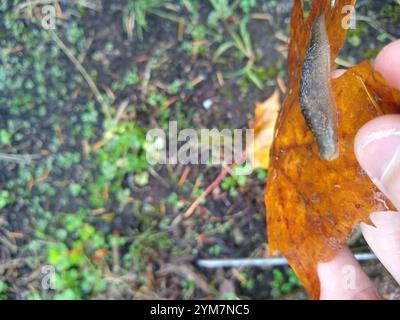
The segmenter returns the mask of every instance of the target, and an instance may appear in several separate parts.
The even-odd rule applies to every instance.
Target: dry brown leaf
[[[332,94],[335,101],[338,115],[339,158],[333,161],[326,161],[321,159],[313,136],[306,124],[300,110],[300,83],[301,69],[309,42],[311,27],[318,16],[325,12],[328,34],[331,46],[331,61],[334,61],[345,39],[346,33],[341,24],[344,16],[341,12],[344,5],[355,5],[355,0],[337,0],[333,9],[330,0],[313,0],[313,6],[308,19],[304,20],[301,0],[295,0],[291,23],[291,40],[289,48],[289,77],[288,90],[277,122],[274,141],[271,150],[266,196],[267,218],[270,253],[281,252],[287,259],[313,299],[319,298],[320,288],[316,269],[317,263],[331,260],[345,244],[355,226],[362,221],[368,222],[369,212],[392,208],[391,204],[375,186],[359,166],[353,150],[354,139],[357,132],[366,122],[383,114],[400,112],[400,92],[389,86],[380,74],[374,70],[370,62],[364,62],[350,69],[341,77],[332,81]]]
[[[268,169],[270,159],[269,156],[270,148],[273,142],[274,130],[276,122],[281,105],[279,91],[276,89],[272,96],[263,102],[256,104],[255,115],[255,119],[253,127],[254,131],[254,140],[247,150],[247,154],[252,162],[254,168],[259,168]]]

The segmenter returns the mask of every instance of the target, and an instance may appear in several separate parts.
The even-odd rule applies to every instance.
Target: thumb
[[[391,201],[400,211],[400,115],[388,115],[373,120],[364,126],[359,132],[356,138],[355,145],[355,151],[360,164],[378,187]],[[385,267],[400,284],[400,214],[391,212],[380,212],[378,213],[373,213],[370,217],[375,226],[373,227],[362,223],[361,227],[364,237],[371,248]]]
[[[360,164],[374,182],[386,195],[400,211],[400,115],[388,115],[373,120],[368,123],[359,131],[355,141],[355,152]],[[391,85],[400,90],[400,40],[397,40],[384,48],[377,57],[375,63],[376,70],[380,72]]]
[[[372,120],[359,130],[355,142],[355,153],[360,164],[380,190],[389,198],[399,211],[400,209],[400,115],[386,115]]]

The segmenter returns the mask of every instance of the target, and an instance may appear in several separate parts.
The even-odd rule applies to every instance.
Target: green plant
[[[221,254],[222,250],[222,248],[218,245],[217,244],[212,246],[208,250],[210,254],[214,256],[219,256]]]
[[[128,71],[121,82],[114,82],[112,85],[112,90],[115,91],[123,90],[127,88],[129,86],[138,84],[140,81],[139,75],[136,67],[135,65],[132,69],[128,70]]]
[[[230,196],[234,197],[238,195],[238,188],[243,186],[247,183],[247,179],[246,175],[240,174],[240,171],[245,170],[247,170],[247,165],[237,165],[232,171],[230,176],[227,176],[221,184],[221,189],[229,191]]]
[[[148,30],[148,14],[155,14],[161,16],[165,16],[168,15],[159,10],[161,8],[165,6],[170,1],[166,0],[131,0],[125,8],[123,16],[124,16],[124,24],[126,31],[130,35],[132,27],[136,28],[139,39],[143,41],[143,37],[144,31]]]
[[[232,40],[222,43],[215,52],[213,57],[214,61],[218,62],[221,56],[226,53],[229,49],[234,48],[237,50],[238,58],[246,60],[245,66],[238,70],[233,72],[225,73],[225,78],[234,78],[244,76],[255,84],[260,89],[264,88],[261,80],[257,74],[256,62],[257,58],[254,52],[250,34],[248,30],[249,14],[246,14],[241,20],[238,33],[226,20],[229,17],[233,9],[228,6],[228,1],[222,0],[211,1],[215,10],[210,14],[211,20],[213,25],[217,23],[218,19],[222,20],[224,25]],[[226,9],[227,5],[230,9]],[[215,21],[215,17],[219,18]]]
[[[240,3],[240,7],[243,11],[244,12],[248,14],[251,10],[257,6],[257,0],[241,0]]]
[[[247,290],[253,290],[256,284],[257,279],[251,276],[249,268],[244,268],[240,270],[240,279],[239,277],[240,285],[241,287],[246,289]]]
[[[192,281],[188,280],[184,279],[186,280],[182,280],[180,285],[184,292],[184,296],[186,299],[190,299],[191,295],[192,296],[196,289],[196,284]]]
[[[0,300],[6,300],[6,294],[8,290],[8,286],[5,282],[0,280]]]
[[[11,133],[6,130],[2,129],[0,131],[0,145],[6,145],[10,144],[12,135],[11,134]]]
[[[164,203],[170,206],[176,210],[177,211],[181,210],[185,205],[179,198],[177,194],[174,192],[173,191],[170,195],[162,200]]]
[[[80,299],[89,298],[104,291],[107,285],[103,278],[101,264],[104,257],[108,250],[109,245],[105,240],[104,235],[96,230],[93,226],[85,222],[84,218],[85,214],[83,212],[73,215],[69,214],[63,215],[61,223],[66,229],[59,229],[58,236],[60,240],[68,239],[68,242],[62,241],[63,242],[56,241],[50,242],[47,247],[48,263],[55,267],[55,279],[56,291],[54,299]]]
[[[400,22],[400,4],[397,0],[397,3],[383,5],[380,11],[382,15],[386,15],[389,19],[391,24],[396,24]]]
[[[123,190],[122,184],[126,174],[136,173],[140,173],[149,167],[146,157],[146,153],[144,148],[145,142],[145,138],[144,131],[133,123],[129,122],[114,124],[109,124],[104,137],[105,145],[96,152],[96,161],[100,170],[100,176],[89,187],[91,194],[90,199],[93,206],[98,207],[104,206],[107,202],[111,193],[116,193]],[[137,176],[136,181],[142,185],[149,179],[145,175]]]
[[[259,168],[257,170],[256,168],[256,173],[257,177],[261,182],[265,182],[267,177],[267,171],[263,169]]]
[[[274,298],[278,298],[283,295],[291,292],[295,289],[301,287],[301,284],[297,277],[292,269],[286,267],[285,271],[281,271],[281,269],[276,268],[272,270],[273,279],[270,283],[271,289],[271,294]]]
[[[123,258],[124,267],[128,269],[133,269],[138,276],[140,281],[144,282],[146,281],[144,272],[147,266],[147,262],[154,258],[156,261],[158,256],[161,251],[165,252],[171,249],[172,243],[170,237],[166,232],[155,229],[157,228],[148,227],[147,229],[134,235],[133,241],[129,246],[129,251]]]
[[[229,17],[233,15],[234,11],[235,8],[230,4],[230,0],[210,0],[210,2],[214,10],[209,14],[208,19],[207,21],[209,26],[213,27],[217,27],[220,20],[224,21],[228,19]]]
[[[10,204],[13,202],[12,196],[8,190],[0,190],[0,209],[1,209]]]

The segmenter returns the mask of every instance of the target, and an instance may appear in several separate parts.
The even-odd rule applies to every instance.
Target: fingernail
[[[355,149],[356,155],[360,164],[372,180],[393,203],[399,210],[400,206],[400,116],[394,115],[379,118],[372,121],[362,128],[357,135],[355,143]]]

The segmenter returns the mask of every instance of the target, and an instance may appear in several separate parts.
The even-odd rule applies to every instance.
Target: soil
[[[226,80],[223,89],[218,83],[217,72],[235,71],[241,63],[231,57],[224,66],[215,65],[211,51],[194,58],[184,52],[178,39],[176,23],[156,16],[149,16],[149,29],[144,36],[144,41],[128,38],[122,24],[122,8],[126,1],[114,1],[102,1],[103,7],[100,12],[90,11],[80,24],[90,42],[84,62],[85,69],[97,71],[96,85],[103,91],[111,86],[114,81],[122,79],[131,65],[136,64],[140,74],[144,74],[150,59],[165,61],[157,68],[152,70],[150,86],[161,89],[179,78],[187,82],[203,79],[192,92],[179,92],[185,103],[185,114],[194,128],[248,128],[256,102],[265,100],[275,89],[270,86],[261,91],[252,84],[244,94],[239,88],[238,79]],[[209,249],[216,244],[222,249],[218,258],[266,257],[267,243],[264,197],[264,183],[255,174],[248,177],[246,185],[238,188],[238,193],[234,198],[221,188],[216,189],[196,211],[194,216],[169,230],[175,246],[187,254],[176,257],[162,254],[155,260],[149,259],[149,271],[153,278],[152,289],[133,297],[119,292],[117,297],[140,298],[182,298],[179,284],[182,278],[192,277],[198,288],[190,298],[217,297],[204,285],[218,281],[222,283],[219,287],[223,293],[225,287],[233,287],[237,296],[244,299],[272,299],[270,283],[273,278],[270,269],[251,268],[246,270],[248,279],[264,278],[251,286],[244,286],[236,269],[205,270],[196,266],[197,259],[214,258]],[[271,12],[265,9],[265,3],[259,10],[272,15],[273,21],[255,20],[249,25],[255,52],[263,54],[258,65],[262,67],[274,66],[279,61],[285,66],[285,53],[279,52],[276,48],[285,44],[275,35],[287,29],[292,1],[284,0]],[[133,198],[141,199],[142,206],[149,205],[155,208],[163,208],[163,200],[174,191],[187,207],[192,201],[191,191],[177,185],[176,181],[180,179],[185,166],[164,166],[156,168],[156,174],[152,174],[148,186],[131,188]],[[25,116],[32,125],[27,129],[20,132],[29,138],[18,150],[23,153],[34,154],[40,153],[54,135],[54,118],[58,122],[64,117],[72,118],[81,116],[70,103],[66,105],[60,114],[52,113],[48,105],[48,119],[44,122],[33,114]],[[24,234],[22,238],[16,240],[16,245],[21,246],[32,240],[35,221],[22,198],[5,211],[0,216],[9,231]],[[147,105],[148,111],[137,111],[132,121],[145,128],[154,127],[158,110],[147,104],[141,86],[120,91],[113,105],[117,106],[127,99],[134,105]],[[97,222],[96,228],[107,234],[116,233],[129,236],[133,230],[143,231],[131,206],[119,210],[111,223]],[[60,193],[56,199],[48,199],[46,210],[53,212],[73,212],[83,203],[84,199],[70,199],[67,193]],[[222,169],[218,167],[191,166],[188,181],[193,185],[198,177],[204,176],[203,186],[209,186]],[[340,56],[360,60],[360,52],[374,47],[376,43],[375,32],[373,29],[358,50],[347,45]],[[203,235],[209,222],[221,225],[228,222],[233,225],[233,232],[226,234]],[[81,162],[77,169],[62,176],[51,175],[51,181],[76,180],[91,164]],[[0,182],[16,179],[17,164],[9,163],[0,169]],[[0,255],[0,264],[21,255],[1,246]],[[169,205],[162,209],[164,216],[172,221],[179,212]],[[75,74],[74,66],[65,59],[60,65],[64,73]],[[298,289],[284,298],[306,298],[303,289]],[[67,139],[60,150],[77,150],[76,144],[70,144]],[[201,19],[206,19],[211,9],[209,5],[204,5],[201,12]],[[0,122],[1,126],[12,116],[2,109]],[[107,54],[104,49],[105,45],[113,42],[113,54]],[[400,36],[399,30],[390,25],[388,32],[394,35]],[[379,4],[367,6],[367,12],[376,12]],[[205,109],[202,103],[207,100],[213,101],[210,109]],[[104,52],[100,60],[92,59],[95,52]],[[171,119],[178,111],[176,106],[171,106]],[[199,235],[196,243],[188,236],[193,233]],[[14,277],[22,280],[25,268]],[[69,127],[61,127],[62,132],[68,132]],[[381,280],[379,284],[388,283],[393,280]],[[95,130],[102,133],[101,123]],[[129,187],[129,175],[125,181]],[[63,196],[67,203],[59,201]]]

